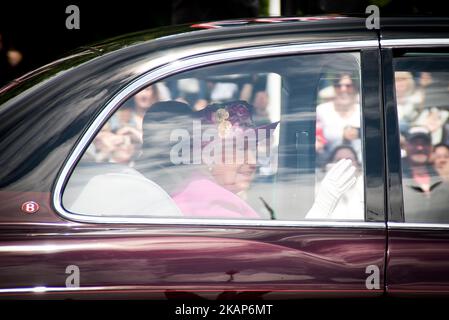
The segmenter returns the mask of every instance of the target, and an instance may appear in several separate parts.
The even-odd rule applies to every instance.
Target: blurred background
[[[332,14],[353,14],[366,16],[365,9],[369,4],[376,4],[380,9],[381,16],[416,15],[448,16],[449,14],[444,1],[428,0],[231,0],[221,1],[199,0],[173,0],[155,1],[129,0],[120,4],[110,1],[87,1],[83,0],[36,2],[25,3],[21,1],[6,0],[0,4],[0,86],[13,79],[29,71],[63,56],[67,52],[81,46],[115,36],[141,30],[177,24],[206,21],[264,16],[302,16]],[[66,19],[69,15],[65,12],[68,5],[77,5],[80,11],[80,29],[67,29],[65,25]]]

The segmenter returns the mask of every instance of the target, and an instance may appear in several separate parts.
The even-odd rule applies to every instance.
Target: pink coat
[[[217,218],[235,218],[252,219],[261,217],[247,203],[235,194],[222,187],[204,176],[197,176],[187,183],[184,189],[172,195],[172,198],[185,216],[190,217]]]

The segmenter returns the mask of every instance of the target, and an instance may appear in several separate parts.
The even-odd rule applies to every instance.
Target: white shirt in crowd
[[[360,108],[357,103],[354,108],[354,112],[347,118],[343,118],[336,112],[333,101],[332,101],[317,105],[317,121],[321,122],[323,129],[323,134],[328,143],[332,149],[339,145],[341,145],[343,141],[343,137],[344,127],[351,126],[356,128],[360,128]]]

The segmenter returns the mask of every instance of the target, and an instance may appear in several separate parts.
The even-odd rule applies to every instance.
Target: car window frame
[[[290,227],[294,226],[311,227],[352,227],[383,228],[385,220],[383,203],[375,208],[368,207],[367,194],[367,170],[372,170],[364,165],[365,185],[365,221],[297,220],[270,220],[218,219],[133,217],[111,217],[76,214],[68,211],[62,206],[62,197],[64,189],[73,170],[87,148],[98,132],[122,103],[146,86],[178,73],[215,64],[258,58],[278,57],[295,54],[359,52],[361,59],[360,71],[361,75],[363,137],[366,137],[365,118],[367,114],[371,114],[371,121],[373,113],[363,108],[369,99],[371,101],[370,105],[379,107],[379,101],[375,101],[365,87],[367,83],[376,84],[376,75],[368,77],[364,81],[364,68],[370,65],[372,61],[367,61],[366,50],[371,50],[371,56],[374,54],[378,56],[378,40],[362,40],[360,41],[342,41],[323,43],[287,44],[223,50],[218,52],[186,53],[174,60],[166,57],[167,61],[158,60],[158,64],[132,82],[126,85],[106,104],[102,110],[91,123],[73,149],[59,173],[52,194],[52,203],[56,212],[64,218],[72,221],[86,223],[141,224],[157,225],[162,224],[215,225],[258,226],[276,227],[283,226]],[[376,170],[375,175],[382,180],[376,191],[384,193],[383,173]],[[367,159],[365,143],[367,139],[363,139],[364,160]],[[378,75],[377,65],[370,72]],[[375,138],[380,141],[380,130]],[[370,207],[376,204],[370,201]]]
[[[396,100],[394,76],[393,49],[444,49],[449,50],[449,38],[432,38],[422,39],[408,38],[406,39],[381,39],[380,42],[382,59],[383,75],[382,74],[384,97],[384,126],[386,129],[385,141],[387,153],[387,181],[389,181],[387,188],[387,198],[388,218],[387,225],[388,229],[438,230],[449,230],[449,224],[405,222],[404,202],[402,180],[402,167],[400,153],[399,127]]]

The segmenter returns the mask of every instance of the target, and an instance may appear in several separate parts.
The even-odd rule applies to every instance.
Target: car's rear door
[[[397,35],[387,35],[381,43],[383,60],[386,120],[386,137],[388,149],[389,198],[388,247],[387,274],[386,280],[387,292],[392,295],[449,295],[449,198],[448,178],[446,174],[449,163],[448,117],[449,111],[449,38],[441,38],[441,34],[434,39],[430,33],[426,39],[399,39]]]

